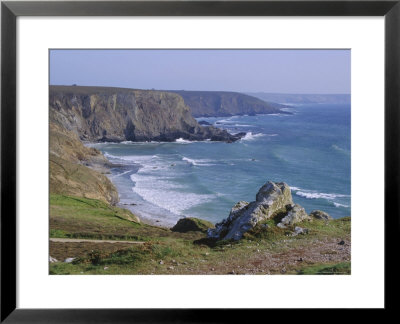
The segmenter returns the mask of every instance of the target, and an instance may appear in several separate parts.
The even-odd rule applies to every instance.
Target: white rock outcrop
[[[310,218],[302,207],[293,203],[290,187],[286,183],[282,182],[277,183],[269,181],[261,187],[256,196],[256,200],[250,203],[242,201],[238,202],[232,209],[228,217],[221,222],[216,224],[215,229],[208,229],[208,237],[220,240],[227,240],[231,239],[238,240],[242,237],[245,232],[257,225],[260,221],[264,221],[276,217],[282,217],[278,226],[285,227]]]

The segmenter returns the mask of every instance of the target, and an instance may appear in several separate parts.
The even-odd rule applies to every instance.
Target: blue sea
[[[351,215],[351,152],[350,141],[351,114],[350,105],[337,105],[315,104],[294,106],[286,109],[292,115],[284,114],[224,117],[218,118],[198,118],[233,133],[246,132],[246,136],[235,143],[227,143],[206,141],[198,142],[191,142],[181,139],[171,143],[159,143],[155,142],[135,143],[131,142],[91,144],[104,153],[110,161],[120,165],[113,169],[110,178],[117,188],[120,196],[120,205],[131,210],[139,216],[156,221],[163,225],[171,226],[184,216],[201,218],[216,223],[227,217],[232,206],[240,200],[253,201],[258,190],[266,181],[286,182],[291,188],[294,202],[303,206],[307,212],[317,209],[328,212],[334,219]]]

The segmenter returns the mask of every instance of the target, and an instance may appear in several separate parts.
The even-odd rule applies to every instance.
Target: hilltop
[[[273,93],[255,92],[253,93],[247,93],[248,95],[256,97],[262,100],[275,102],[283,104],[351,104],[351,94],[295,94]]]
[[[167,90],[170,92],[179,94],[190,108],[194,117],[221,117],[237,115],[273,114],[274,113],[288,113],[281,110],[281,108],[285,108],[286,106],[270,102],[266,102],[256,97],[235,92],[217,91],[195,91],[173,90]]]

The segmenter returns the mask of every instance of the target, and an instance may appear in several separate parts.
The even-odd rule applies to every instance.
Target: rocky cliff
[[[77,134],[82,141],[173,141],[179,138],[190,140],[210,140],[231,142],[239,139],[242,135],[231,135],[226,131],[210,126],[200,126],[192,116],[190,109],[179,94],[160,91],[154,91],[100,87],[62,86],[50,86],[49,97],[50,121],[63,127]]]
[[[173,90],[172,92],[179,94],[190,108],[194,117],[220,117],[238,115],[246,115],[280,113],[287,113],[279,109],[286,107],[286,106],[269,102],[266,102],[257,98],[244,94],[233,92],[211,91],[177,91]]]

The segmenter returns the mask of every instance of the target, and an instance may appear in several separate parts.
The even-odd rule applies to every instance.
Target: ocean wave
[[[278,104],[293,106],[297,107],[295,106],[302,106],[306,104],[302,103],[298,103],[294,102],[295,103],[285,102],[281,102]],[[285,109],[289,109],[287,108],[281,108],[281,110]]]
[[[192,143],[191,141],[183,139],[184,138],[179,138],[175,140],[175,143],[188,144]]]
[[[126,174],[134,172],[131,170],[130,170],[114,175],[109,177],[112,179],[119,177],[120,177]]]
[[[303,191],[296,191],[296,195],[309,199],[320,199],[318,198],[329,200],[333,200],[337,198],[345,198],[350,197],[347,195],[338,194],[332,193],[323,193],[315,192],[307,191],[309,192]]]
[[[335,145],[331,145],[331,148],[335,150],[335,151],[346,155],[350,155],[350,152],[347,150],[343,148],[339,147],[340,146],[333,144]]]
[[[299,112],[292,107],[285,107],[287,108],[283,108],[279,109],[282,111],[289,112]]]
[[[147,166],[145,165],[151,166],[153,166],[148,164],[154,164],[155,161],[160,162],[161,162],[160,158],[156,155],[134,155],[116,156],[111,154],[107,152],[104,152],[104,156],[111,160],[113,163],[113,161],[124,164],[139,164],[143,166]]]
[[[296,115],[294,113],[290,114],[280,113],[273,113],[271,114],[258,114],[256,115],[269,116],[274,116],[281,117],[292,116]]]
[[[308,199],[324,199],[328,201],[336,207],[341,207],[348,208],[351,206],[335,201],[335,200],[339,198],[350,198],[350,195],[339,194],[335,193],[323,193],[311,190],[308,190],[293,186],[290,186],[292,192],[293,192],[298,196]]]
[[[175,140],[176,141],[171,143],[183,144],[201,143],[207,143],[211,142],[212,143],[210,139],[207,139],[199,141],[192,141],[181,138],[179,138]],[[170,143],[172,142],[168,142]]]
[[[196,166],[210,166],[215,165],[215,164],[211,162],[215,162],[214,160],[204,159],[192,159],[185,157],[183,157],[182,160],[185,161],[190,164]]]
[[[232,127],[256,127],[255,125],[241,124],[235,124],[231,125],[228,126]]]
[[[339,208],[340,207],[349,208],[350,206],[344,204],[336,203],[338,202],[333,202],[333,204],[334,206]]]
[[[251,132],[247,132],[245,136],[242,139],[241,137],[241,141],[249,141],[256,140],[257,138],[265,136],[267,134],[260,133],[254,134]]]
[[[120,156],[116,156],[111,154],[107,152],[104,152],[103,155],[107,158],[112,159],[116,159],[121,160],[121,157]]]
[[[152,160],[158,159],[160,158],[156,155],[129,155],[127,156],[120,156],[119,158],[126,161],[134,162],[139,163],[148,162]]]
[[[232,126],[232,124],[237,123],[237,120],[235,119],[242,117],[241,115],[234,115],[236,116],[231,116],[227,118],[222,119],[214,121],[213,125],[223,125]]]
[[[195,206],[209,201],[216,198],[214,195],[204,194],[199,194],[188,192],[186,187],[177,184],[167,179],[157,176],[142,175],[141,173],[131,174],[131,178],[135,185],[132,189],[134,192],[150,203],[177,215],[182,215],[185,210]]]

